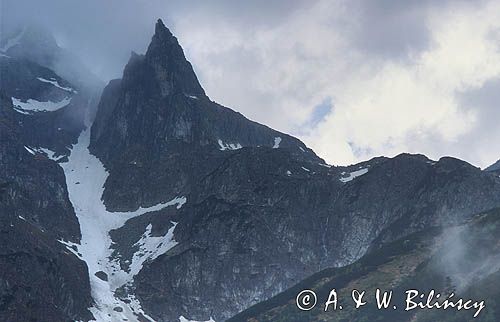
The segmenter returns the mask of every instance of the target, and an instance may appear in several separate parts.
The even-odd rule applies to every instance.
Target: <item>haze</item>
[[[209,96],[222,104],[241,112],[250,118],[300,138],[331,164],[340,165],[352,163],[380,155],[393,156],[402,152],[422,153],[434,159],[447,155],[458,157],[480,167],[488,166],[500,158],[500,107],[500,1],[399,1],[395,0],[313,1],[194,1],[118,0],[99,1],[51,0],[44,1],[0,0],[1,37],[17,26],[26,22],[42,24],[53,31],[60,45],[73,51],[101,78],[106,81],[120,76],[132,50],[142,53],[151,39],[156,19],[160,17],[178,38]]]

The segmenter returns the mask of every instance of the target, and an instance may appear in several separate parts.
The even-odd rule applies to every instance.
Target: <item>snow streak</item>
[[[164,237],[150,237],[150,225],[137,244],[140,250],[138,254],[134,254],[130,272],[122,271],[119,264],[111,258],[112,251],[110,247],[112,242],[109,232],[122,226],[131,218],[153,211],[159,210],[171,206],[181,207],[186,201],[185,197],[175,198],[168,202],[130,212],[108,212],[101,198],[104,190],[104,184],[107,178],[108,174],[99,159],[89,153],[88,147],[90,140],[90,130],[87,129],[80,137],[77,145],[73,147],[68,163],[60,163],[65,172],[69,195],[79,221],[82,237],[79,245],[72,243],[61,241],[72,252],[87,263],[92,294],[95,304],[90,310],[97,321],[138,321],[138,314],[151,321],[154,321],[142,311],[139,301],[131,294],[126,302],[115,296],[115,291],[120,287],[129,285],[146,260],[153,259],[167,251],[176,244],[173,238],[174,225]],[[107,276],[107,281],[96,276],[96,272],[104,272]],[[152,252],[151,247],[158,247]]]

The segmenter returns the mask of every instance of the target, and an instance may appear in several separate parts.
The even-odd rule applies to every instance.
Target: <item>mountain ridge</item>
[[[8,201],[0,204],[6,234],[28,240],[33,245],[39,242],[49,246],[36,258],[36,245],[26,251],[32,258],[22,264],[32,266],[38,276],[48,276],[39,287],[49,294],[42,302],[51,301],[64,310],[50,310],[50,321],[99,319],[103,321],[126,318],[130,321],[225,320],[253,305],[271,297],[324,269],[352,264],[366,254],[375,253],[389,244],[418,232],[433,232],[435,227],[459,224],[486,210],[500,206],[500,178],[494,173],[483,171],[463,161],[448,157],[433,161],[422,155],[402,154],[392,158],[379,157],[348,167],[330,166],[298,139],[247,119],[241,114],[212,101],[203,89],[176,39],[160,19],[145,55],[132,53],[121,79],[111,80],[103,91],[95,115],[88,96],[75,84],[73,99],[80,109],[70,104],[55,111],[36,111],[23,114],[22,104],[35,99],[59,99],[73,83],[50,69],[46,74],[25,59],[2,57],[0,62],[7,64],[18,62],[33,72],[12,74],[15,78],[27,75],[19,84],[25,94],[18,97],[11,78],[0,82],[2,97],[0,111],[0,130],[11,135],[0,137],[0,151],[19,151],[0,153],[0,197]],[[0,275],[0,317],[15,321],[44,315],[39,307],[26,306],[25,313],[15,312],[15,304],[27,302],[24,294],[7,285],[17,268],[14,262],[9,262],[9,274]],[[15,226],[26,222],[17,215],[46,236],[41,239]],[[22,199],[33,200],[34,216],[28,216],[18,205]],[[67,211],[44,211],[46,203],[62,205]],[[71,305],[52,291],[63,286]],[[77,120],[76,126],[60,115],[72,114]],[[47,272],[41,263],[53,262],[54,271]],[[31,280],[24,271],[16,286]],[[68,136],[61,135],[58,124],[69,127]],[[48,194],[41,194],[43,184],[52,189]],[[9,236],[11,251],[18,239]],[[12,97],[20,100],[18,108],[12,104]],[[24,171],[28,173],[21,179],[15,180]],[[75,274],[63,269],[66,264]],[[50,277],[64,283],[52,283]],[[57,228],[43,222],[59,224]],[[32,124],[50,124],[45,127]]]
[[[402,154],[394,158],[378,158],[349,167],[329,167],[300,141],[248,120],[239,114],[211,101],[201,88],[177,41],[159,21],[146,55],[133,54],[124,71],[123,79],[111,82],[104,91],[92,130],[90,149],[103,163],[109,173],[103,195],[105,206],[112,211],[129,211],[185,196],[187,203],[177,210],[151,213],[130,220],[111,233],[115,255],[125,268],[131,240],[140,240],[143,231],[156,231],[158,236],[166,235],[175,221],[173,233],[176,245],[144,266],[135,277],[132,285],[120,291],[124,297],[129,292],[134,294],[149,315],[160,321],[176,320],[181,316],[196,320],[224,320],[260,299],[269,297],[323,268],[350,264],[370,250],[419,230],[463,220],[477,213],[500,205],[500,182],[498,178],[467,163],[453,158],[443,158],[436,162],[419,155]]]

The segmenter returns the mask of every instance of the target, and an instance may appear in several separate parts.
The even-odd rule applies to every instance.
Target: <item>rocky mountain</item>
[[[93,94],[86,92],[80,93],[77,88],[48,68],[28,60],[9,57],[0,57],[0,83],[3,94],[12,99],[13,109],[4,106],[4,112],[10,114],[12,119],[21,129],[20,133],[22,140],[27,146],[48,148],[60,155],[69,155],[71,145],[76,143],[80,133],[85,127],[85,117],[91,98]]]
[[[79,58],[68,50],[61,48],[52,34],[48,29],[40,25],[33,24],[18,27],[11,32],[5,33],[0,41],[0,57],[12,57],[27,60],[45,67],[49,68],[59,75],[83,90],[94,91],[102,87],[103,85],[101,80],[86,68]]]
[[[500,160],[498,161],[492,165],[485,169],[485,171],[494,172],[500,172]]]
[[[129,220],[111,232],[113,257],[125,271],[136,254],[130,249],[148,235],[156,237],[167,236],[171,231],[176,244],[162,255],[147,261],[130,282],[115,291],[115,295],[122,299],[132,293],[147,314],[157,321],[174,321],[180,317],[198,320],[224,320],[246,307],[289,287],[300,280],[324,268],[347,265],[360,258],[369,249],[422,229],[438,225],[456,223],[500,204],[500,180],[458,159],[444,158],[436,162],[419,155],[401,155],[393,159],[379,158],[347,168],[328,166],[299,140],[248,120],[241,115],[210,100],[200,85],[177,40],[159,20],[146,55],[133,54],[124,71],[123,78],[111,82],[104,91],[92,129],[90,151],[99,158],[109,172],[102,197],[108,211],[128,212],[150,207],[183,197],[187,202],[180,208],[147,213]]]
[[[500,313],[498,282],[500,275],[500,245],[497,240],[500,233],[500,210],[496,209],[478,215],[457,226],[451,227],[440,227],[415,233],[385,245],[364,256],[353,264],[340,268],[326,269],[310,277],[286,291],[268,300],[250,308],[228,320],[228,322],[249,321],[253,322],[346,321],[412,321],[416,322],[431,321],[497,321]],[[484,306],[481,310],[479,306],[468,309],[411,309],[406,311],[407,290],[416,290],[425,295],[423,302],[427,302],[427,297],[431,290],[435,290],[434,297],[429,303],[444,303],[445,298],[455,302],[460,298],[477,303],[484,301]],[[308,289],[313,290],[317,296],[318,306],[308,311],[299,310],[296,303],[296,297],[301,291]],[[389,309],[378,309],[375,296],[377,288],[394,293]],[[367,305],[356,310],[351,294],[354,289],[365,292]],[[339,302],[335,311],[331,304],[325,312],[325,304],[332,289],[336,290]]]
[[[91,317],[88,308],[92,303],[86,265],[75,257],[67,248],[65,244],[78,243],[81,237],[79,224],[68,196],[64,173],[58,164],[41,151],[30,148],[22,140],[24,129],[18,123],[15,110],[10,98],[2,95],[0,109],[0,186],[2,187],[0,195],[0,282],[0,321],[38,321],[41,316],[46,321],[65,321]]]
[[[94,94],[86,89],[81,89],[60,76],[49,67],[16,55],[9,50],[9,55],[1,54],[0,59],[0,237],[0,321],[48,321],[89,320],[92,316],[88,309],[93,304],[86,264],[75,256],[76,252],[72,245],[81,242],[80,226],[68,194],[64,171],[58,163],[64,161],[84,128],[84,116],[89,110],[89,102]]]
[[[433,232],[435,228],[461,224],[477,214],[500,206],[500,177],[448,156],[435,162],[421,155],[402,154],[394,158],[381,157],[347,167],[330,166],[298,139],[247,119],[241,114],[210,100],[200,84],[178,41],[159,19],[149,47],[144,55],[133,53],[120,79],[112,80],[103,91],[93,119],[92,96],[45,61],[23,54],[16,37],[0,45],[9,47],[0,61],[2,101],[0,148],[0,191],[4,199],[0,207],[5,235],[12,245],[0,249],[14,255],[18,247],[28,253],[26,263],[10,259],[9,270],[0,271],[0,318],[21,322],[32,316],[47,317],[51,321],[83,320],[112,321],[224,321],[253,305],[284,291],[307,277],[326,269],[343,267],[417,232]],[[17,304],[31,298],[19,291],[37,277],[19,269],[18,265],[26,265],[41,275],[39,291],[31,303],[51,303],[54,311],[43,312],[40,306],[23,305],[23,313],[16,313]],[[32,229],[24,231],[10,225],[13,220]],[[57,295],[53,289],[67,290]],[[25,247],[17,239],[29,242]]]

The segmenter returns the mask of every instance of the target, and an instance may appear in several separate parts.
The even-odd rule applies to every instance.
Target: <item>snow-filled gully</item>
[[[166,252],[176,244],[173,234],[176,224],[175,222],[164,237],[150,237],[151,226],[147,227],[146,231],[137,243],[140,249],[133,257],[130,272],[126,272],[121,269],[119,263],[111,258],[112,251],[110,247],[112,242],[109,232],[124,225],[128,219],[171,206],[175,206],[179,209],[186,201],[185,197],[176,198],[168,202],[159,204],[148,208],[141,208],[132,212],[109,212],[101,199],[106,179],[108,174],[99,159],[89,153],[88,147],[90,140],[90,129],[81,134],[78,142],[73,148],[68,162],[61,164],[65,172],[69,195],[79,221],[82,236],[80,245],[65,241],[59,241],[77,256],[88,264],[91,292],[95,305],[89,309],[97,321],[138,321],[139,314],[152,321],[142,310],[138,300],[131,294],[128,299],[131,303],[126,303],[115,296],[113,291],[132,282],[133,278],[140,270],[145,261],[153,259]],[[108,277],[108,282],[98,278],[94,273],[104,271]],[[73,251],[75,246],[78,251]]]

